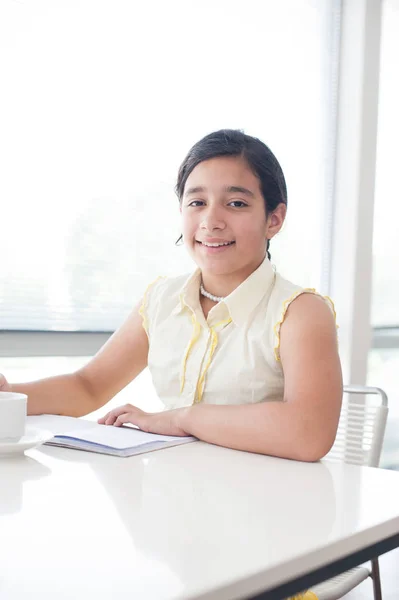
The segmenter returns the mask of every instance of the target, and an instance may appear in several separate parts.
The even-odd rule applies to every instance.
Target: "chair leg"
[[[371,561],[372,570],[372,574],[371,574],[373,582],[373,584],[374,600],[382,600],[381,582],[380,578],[380,574],[379,563],[378,558],[376,558]]]

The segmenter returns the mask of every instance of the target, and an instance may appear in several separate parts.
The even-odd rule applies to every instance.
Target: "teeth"
[[[233,242],[217,243],[208,243],[202,242],[202,244],[208,247],[217,247],[230,245]]]

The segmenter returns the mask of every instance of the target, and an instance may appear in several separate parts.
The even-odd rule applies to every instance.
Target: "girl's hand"
[[[11,392],[12,390],[11,386],[8,382],[4,376],[5,375],[0,374],[0,392]]]
[[[112,425],[118,427],[126,423],[130,423],[136,426],[143,431],[158,434],[176,436],[186,436],[190,435],[181,427],[181,422],[185,409],[183,408],[162,412],[152,413],[148,413],[130,404],[127,404],[110,411],[103,417],[98,420],[98,424]]]

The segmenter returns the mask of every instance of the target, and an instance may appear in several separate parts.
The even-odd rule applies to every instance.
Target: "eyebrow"
[[[248,189],[240,186],[228,186],[224,188],[223,187],[223,191],[227,193],[239,193],[247,196],[253,198],[255,197],[254,193]],[[187,190],[184,195],[186,196],[198,193],[206,192],[206,188],[202,186],[195,186],[197,187],[192,187]]]

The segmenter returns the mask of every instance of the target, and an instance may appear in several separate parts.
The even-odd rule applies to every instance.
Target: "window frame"
[[[383,0],[354,0],[343,0],[342,5],[338,91],[337,144],[334,184],[334,211],[332,223],[329,294],[335,300],[339,324],[338,336],[340,344],[344,383],[366,384],[367,379],[369,349],[384,341],[377,328],[371,327],[372,270],[372,248],[376,163],[380,60],[382,8]]]

